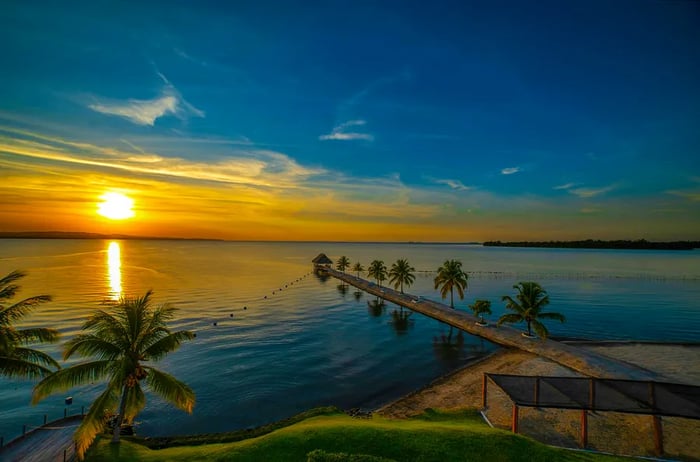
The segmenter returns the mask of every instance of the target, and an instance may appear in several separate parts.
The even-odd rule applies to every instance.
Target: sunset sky
[[[0,19],[0,231],[75,231],[160,236],[269,240],[460,241],[540,239],[700,239],[700,1],[617,1],[373,2],[342,1],[128,2],[122,1],[34,2],[4,1]],[[117,220],[97,214],[100,196],[119,192],[134,201],[133,217]]]

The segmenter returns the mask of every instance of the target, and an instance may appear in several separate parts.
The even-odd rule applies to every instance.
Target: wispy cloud
[[[446,185],[455,190],[464,191],[472,189],[471,187],[464,185],[461,181],[452,179],[435,179],[434,182],[438,184],[442,184]]]
[[[664,192],[668,194],[674,195],[676,196],[685,198],[693,202],[700,202],[700,190],[669,190]]]
[[[352,127],[362,126],[366,125],[366,120],[349,120],[333,128],[331,133],[319,136],[319,140],[360,140],[373,141],[374,138],[372,134],[347,131],[346,130]]]
[[[164,86],[159,96],[148,100],[130,99],[125,101],[95,98],[95,102],[87,105],[91,110],[104,114],[118,116],[126,119],[135,124],[153,126],[157,119],[168,115],[172,115],[182,120],[186,120],[189,116],[204,117],[206,113],[187,102],[176,88],[162,74],[158,73],[159,77],[164,81]]]
[[[596,188],[580,188],[568,189],[568,192],[581,198],[590,198],[598,196],[609,192],[613,190],[615,186],[611,185],[606,187]]]
[[[561,184],[563,185],[554,186],[553,189],[558,190],[568,190],[572,188],[578,184],[579,183],[573,183],[569,182],[571,183]]]
[[[521,171],[521,168],[516,166],[517,167],[512,167],[504,168],[501,170],[501,174],[505,175],[509,175],[517,173]]]

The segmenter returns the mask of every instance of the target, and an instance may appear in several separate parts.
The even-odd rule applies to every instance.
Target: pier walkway
[[[330,268],[320,268],[319,270],[368,293],[409,309],[500,345],[521,349],[551,360],[582,373],[593,377],[641,380],[657,380],[661,378],[658,374],[627,363],[623,362],[580,348],[549,339],[544,340],[524,337],[521,331],[508,326],[496,326],[494,322],[485,328],[476,324],[477,318],[469,313],[453,309],[444,304],[413,295],[404,294],[387,287],[381,287],[371,282],[347,273],[343,273]]]
[[[75,460],[73,436],[83,417],[82,415],[76,415],[57,420],[32,430],[25,435],[14,440],[0,449],[0,460],[4,462],[63,462]]]

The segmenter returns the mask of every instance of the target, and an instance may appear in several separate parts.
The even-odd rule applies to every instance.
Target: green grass
[[[419,417],[403,420],[391,420],[375,416],[370,419],[357,419],[338,412],[310,417],[260,436],[235,442],[206,444],[200,437],[196,445],[176,446],[155,450],[141,444],[136,440],[124,440],[120,445],[111,445],[108,439],[99,440],[88,453],[87,461],[291,461],[306,462],[308,453],[320,449],[327,453],[361,454],[402,461],[506,461],[611,461],[628,459],[601,456],[552,448],[522,436],[491,428],[484,423],[475,411],[447,412],[429,410]]]

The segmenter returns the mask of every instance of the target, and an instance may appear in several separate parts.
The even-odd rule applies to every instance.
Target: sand
[[[482,406],[482,380],[484,372],[509,374],[555,376],[582,376],[577,372],[553,362],[523,351],[504,349],[478,362],[437,380],[426,387],[380,408],[376,413],[391,418],[403,418],[420,413],[427,408],[451,409]],[[688,346],[660,344],[628,343],[612,344],[603,345],[589,344],[579,346],[662,374],[665,381],[695,385],[700,385],[700,345]],[[644,456],[654,456],[653,420],[652,416],[604,412],[591,412],[588,417],[589,433],[588,448],[618,454]],[[520,433],[549,444],[574,448],[580,447],[581,411],[548,409],[520,408]],[[665,456],[686,460],[700,460],[700,420],[663,417],[663,427]],[[485,414],[495,427],[510,430],[512,405],[506,395],[494,384],[490,383],[488,389],[488,407]]]

